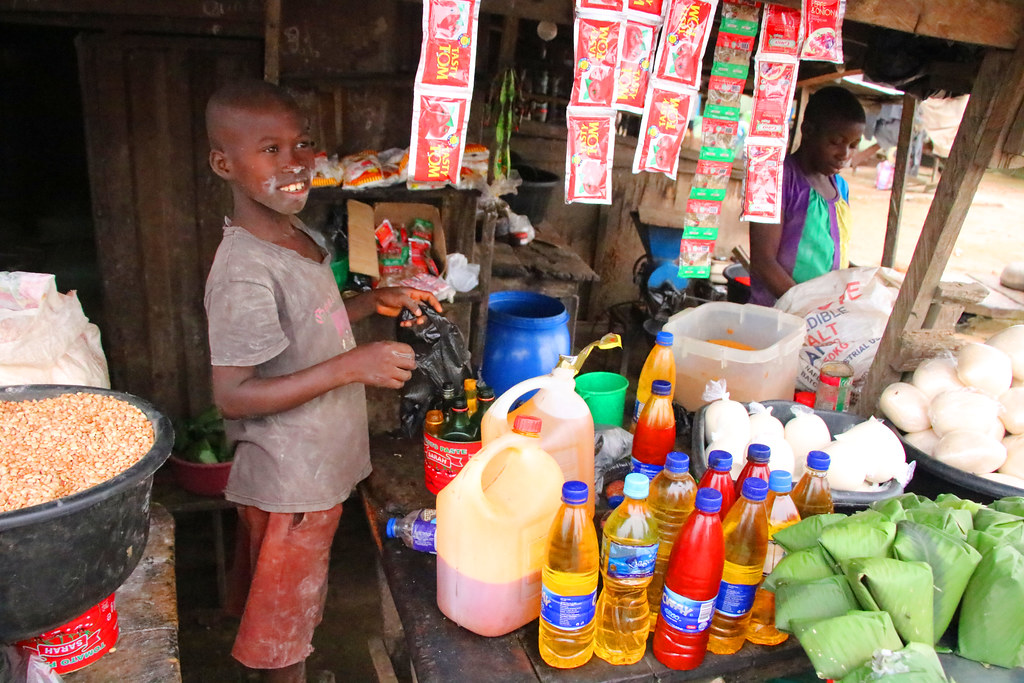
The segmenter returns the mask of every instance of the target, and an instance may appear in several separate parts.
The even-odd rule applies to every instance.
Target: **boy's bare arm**
[[[407,381],[416,365],[414,352],[410,346],[401,342],[382,341],[359,346],[316,365],[288,375],[267,378],[258,376],[255,367],[213,366],[212,373],[214,401],[224,416],[229,419],[263,416],[287,411],[340,386],[357,382],[362,384],[397,389]]]
[[[422,321],[423,316],[420,307],[421,302],[427,304],[440,314],[442,310],[441,305],[432,293],[407,287],[385,287],[362,293],[345,301],[346,311],[350,321],[357,321],[376,313],[389,317],[397,317],[403,308],[408,310],[416,316],[415,320],[402,321],[401,326],[409,326]]]
[[[792,277],[788,274],[778,261],[777,256],[782,234],[782,228],[781,223],[771,224],[751,222],[749,230],[750,234],[751,269],[776,298],[780,297],[787,291],[796,284]]]

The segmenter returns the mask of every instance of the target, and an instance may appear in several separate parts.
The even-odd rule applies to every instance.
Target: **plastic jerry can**
[[[491,637],[503,635],[539,617],[541,604],[541,575],[551,523],[561,504],[561,489],[565,479],[559,466],[539,445],[540,420],[521,415],[516,422],[516,431],[493,440],[483,447],[437,496],[437,528],[435,537],[437,557],[437,604],[443,613],[460,626],[480,635]]]

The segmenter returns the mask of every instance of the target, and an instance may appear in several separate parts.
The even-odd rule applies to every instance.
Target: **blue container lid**
[[[722,450],[714,450],[709,455],[709,463],[712,469],[723,471],[730,471],[732,466],[732,455],[726,451]]]
[[[815,450],[811,450],[807,456],[807,467],[816,470],[827,470],[830,464],[830,457],[826,452]]]
[[[767,481],[754,477],[749,477],[744,480],[742,488],[742,496],[753,502],[757,502],[764,501],[767,495],[769,485]]]
[[[672,392],[672,383],[666,380],[653,380],[651,391],[653,395],[662,396],[669,396]]]
[[[563,303],[555,298],[534,292],[511,290],[491,293],[488,300],[488,321],[519,328],[536,330],[562,326],[568,322],[569,315]]]
[[[748,460],[759,463],[765,463],[769,462],[771,453],[770,447],[765,444],[753,443],[748,446],[747,455]]]
[[[392,518],[388,520],[386,528],[386,538],[395,538],[396,536],[395,529],[398,518]]]
[[[581,481],[571,480],[564,483],[562,489],[562,501],[568,504],[575,505],[586,503],[589,496],[589,488],[587,484]]]
[[[659,331],[656,336],[656,344],[663,346],[672,346],[674,340],[673,333],[666,331]]]
[[[676,451],[672,451],[667,454],[666,458],[665,469],[674,473],[681,473],[688,472],[689,468],[689,456],[682,452]]]
[[[768,482],[770,490],[779,493],[787,493],[791,491],[792,487],[792,476],[790,472],[782,470],[775,470],[770,473]]]
[[[633,472],[626,475],[624,482],[624,487],[623,492],[626,497],[637,499],[643,499],[648,497],[650,481],[645,474]]]
[[[699,511],[707,513],[716,513],[721,510],[722,500],[722,495],[720,491],[708,487],[698,488],[696,495],[695,506]]]

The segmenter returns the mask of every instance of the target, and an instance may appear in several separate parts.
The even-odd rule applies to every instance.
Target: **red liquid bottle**
[[[769,462],[771,454],[770,447],[764,444],[753,443],[749,445],[747,452],[747,460],[736,481],[734,489],[737,497],[741,494],[743,481],[749,477],[753,477],[761,479],[768,483],[770,474]]]
[[[722,499],[721,493],[714,489],[702,488],[697,491],[695,510],[687,519],[673,548],[665,578],[659,617],[653,638],[653,652],[656,659],[667,667],[677,670],[691,670],[700,666],[704,658],[710,633],[709,629],[723,573],[724,561],[724,537],[719,513]]]
[[[644,474],[651,481],[664,467],[667,454],[674,449],[676,436],[675,417],[672,405],[672,384],[664,380],[652,381],[651,396],[644,406],[637,424],[632,446],[632,471]]]
[[[734,483],[731,476],[732,455],[725,451],[715,450],[709,454],[709,466],[698,484],[698,488],[711,488],[719,491],[722,495],[722,501],[719,516],[723,520],[737,498]]]

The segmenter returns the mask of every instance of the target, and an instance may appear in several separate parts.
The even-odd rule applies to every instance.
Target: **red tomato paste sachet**
[[[616,97],[616,69],[619,59],[620,36],[625,22],[618,19],[607,19],[608,13],[600,13],[596,16],[579,12],[574,23],[574,79],[569,106],[583,105],[590,106],[610,107],[614,105]]]
[[[653,65],[658,27],[644,21],[628,20],[625,24],[623,32],[621,54],[616,73],[617,86],[616,109],[642,115],[650,78],[650,72]]]
[[[614,110],[579,107],[568,107],[567,114],[568,138],[565,177],[566,202],[611,204],[611,176],[614,141]]]
[[[802,0],[802,20],[805,39],[800,55],[800,59],[812,61],[822,61],[840,64],[844,62],[842,43],[842,24],[845,13],[845,0]]]
[[[797,62],[787,61],[774,61],[758,59],[755,66],[754,98],[749,133],[751,137],[766,138],[784,142],[788,137],[788,118],[789,108],[795,94],[798,66]]]
[[[660,21],[662,16],[663,4],[663,0],[626,0],[626,10],[633,12],[642,13],[658,19]]]
[[[717,6],[719,0],[672,0],[668,10],[660,42],[654,76],[683,86],[695,89],[700,88],[703,56],[710,34],[710,30]]]
[[[680,150],[696,98],[697,92],[674,85],[654,81],[648,91],[648,105],[643,114],[640,131],[640,136],[633,161],[633,173],[642,171],[660,172],[675,180],[677,173]]]
[[[803,41],[803,28],[800,11],[774,4],[768,4],[765,9],[764,18],[762,24],[758,49],[758,58],[770,58],[798,60]]]
[[[417,85],[448,87],[472,90],[475,70],[475,59],[478,24],[479,0],[425,0],[423,16],[423,38],[416,80]]]
[[[456,185],[459,181],[462,156],[465,145],[465,134],[470,104],[470,94],[450,95],[448,91],[433,91],[425,88],[416,90],[413,111],[414,128],[409,156],[408,177],[410,182],[429,183],[445,183]]]
[[[624,0],[576,0],[576,10],[600,10],[616,12],[620,12],[624,10]]]
[[[782,186],[783,176],[783,163],[785,156],[785,144],[755,144],[745,145],[747,163],[743,194],[743,207],[741,220],[756,222],[776,223],[781,220]]]

